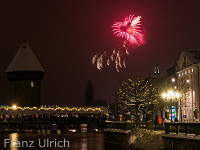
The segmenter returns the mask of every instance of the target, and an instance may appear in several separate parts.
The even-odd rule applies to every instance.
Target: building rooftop
[[[192,63],[196,63],[200,62],[200,51],[185,51],[183,52],[191,62]]]
[[[5,72],[9,72],[22,71],[36,71],[45,72],[43,68],[39,62],[36,56],[35,55],[27,42],[23,42],[20,47],[17,53],[9,65]]]

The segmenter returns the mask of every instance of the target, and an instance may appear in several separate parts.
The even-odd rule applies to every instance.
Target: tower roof
[[[38,71],[45,72],[43,68],[36,57],[32,50],[27,42],[23,42],[20,47],[17,53],[10,64],[9,65],[7,69],[6,68],[6,72],[24,71]]]

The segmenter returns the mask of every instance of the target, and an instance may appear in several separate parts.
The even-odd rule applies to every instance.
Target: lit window
[[[185,72],[185,76],[187,74],[186,70]]]
[[[188,73],[190,73],[190,70],[188,70]]]
[[[183,77],[183,72],[182,75]]]
[[[31,82],[31,87],[34,87],[34,82]]]
[[[180,78],[181,74],[179,74],[179,76]]]
[[[193,73],[193,69],[192,67],[192,71]]]

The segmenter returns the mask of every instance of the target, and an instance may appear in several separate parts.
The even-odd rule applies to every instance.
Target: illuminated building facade
[[[199,69],[200,63],[200,51],[183,51],[178,61],[178,64],[176,73],[178,81],[177,80],[178,88],[178,89],[181,94],[181,96],[179,102],[179,119],[180,117],[183,121],[187,121],[191,122],[194,121],[194,109],[197,108],[199,109],[200,107],[199,103],[200,99],[199,93],[200,81],[200,73]]]
[[[41,81],[43,78],[44,70],[27,42],[23,42],[14,58],[6,70],[7,77],[9,81],[9,98],[11,102],[12,103],[8,105],[16,104],[15,105],[23,107],[27,106],[31,107],[35,106],[39,106],[41,105],[40,100],[41,95],[40,94],[41,88],[40,90],[41,85]]]

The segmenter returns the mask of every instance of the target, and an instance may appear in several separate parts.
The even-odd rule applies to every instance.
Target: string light
[[[57,110],[66,111],[71,111],[69,112],[75,111],[79,112],[81,111],[88,112],[90,111],[97,112],[95,111],[102,112],[108,113],[104,111],[106,110],[104,109],[103,109],[100,107],[94,107],[96,108],[92,107],[58,107],[54,108],[50,107],[39,107],[41,108],[33,107],[10,107],[8,106],[4,107],[6,106],[1,106],[0,109],[3,109],[8,111],[9,110],[23,110],[21,111],[28,110],[37,110],[39,111],[44,110],[46,111],[51,110],[56,112]]]

